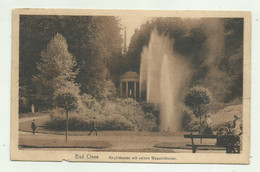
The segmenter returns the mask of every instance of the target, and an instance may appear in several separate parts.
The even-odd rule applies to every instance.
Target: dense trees
[[[230,94],[227,97],[228,100],[233,99],[233,98],[239,96],[237,95],[242,96],[243,86],[243,33],[243,19],[226,19],[225,22],[225,46],[225,58],[222,63],[223,70],[226,71],[229,76],[232,80],[232,84],[229,85]]]
[[[120,33],[120,26],[117,18],[110,16],[22,16],[20,18],[20,46],[19,59],[20,63],[19,82],[20,110],[28,110],[31,104],[34,102],[37,110],[36,100],[39,95],[35,84],[38,82],[32,82],[33,76],[38,76],[40,71],[36,64],[40,62],[41,54],[42,50],[47,51],[46,46],[58,32],[66,38],[68,46],[68,50],[75,58],[76,65],[73,70],[77,68],[79,69],[74,81],[80,85],[79,89],[81,94],[85,93],[89,94],[98,100],[109,97],[115,93],[115,85],[112,83],[118,84],[119,76],[130,69],[139,73],[140,67],[140,60],[143,47],[149,43],[150,35],[152,29],[157,28],[159,34],[167,35],[175,41],[173,50],[184,58],[190,61],[192,72],[190,88],[196,85],[201,85],[210,89],[216,101],[223,102],[228,102],[235,98],[242,96],[243,58],[243,19],[192,19],[170,18],[156,18],[143,24],[140,29],[135,31],[130,43],[127,54],[123,56],[121,53],[122,49],[122,36]],[[220,44],[209,41],[215,39],[214,34],[224,38]],[[223,26],[221,30],[217,26]],[[213,49],[217,51],[210,51]]]
[[[80,89],[81,93],[87,93],[99,98],[103,91],[111,87],[110,80],[115,81],[119,75],[116,73],[119,60],[121,57],[122,36],[120,34],[120,29],[117,17],[108,16],[104,17],[100,16],[20,16],[20,51],[19,56],[20,63],[19,82],[21,98],[19,101],[25,106],[19,110],[24,110],[35,100],[37,91],[35,85],[31,84],[33,75],[38,75],[39,71],[36,64],[40,61],[42,50],[46,50],[46,46],[57,33],[61,34],[66,38],[68,46],[68,50],[75,58],[77,66],[74,66],[79,69],[79,72],[75,79],[76,83],[80,83]]]
[[[63,108],[67,114],[63,116],[62,128],[66,126],[66,141],[68,137],[69,115],[76,118],[76,128],[82,128],[80,121],[84,118],[83,122],[86,127],[91,116],[98,116],[101,123],[105,125],[104,129],[111,129],[107,126],[115,125],[114,129],[127,129],[145,131],[157,131],[159,124],[159,109],[149,104],[140,104],[130,99],[123,99],[115,97],[116,89],[120,75],[130,70],[139,73],[141,55],[144,46],[149,44],[151,31],[156,28],[159,34],[170,36],[174,43],[172,49],[180,57],[187,61],[192,72],[188,82],[190,90],[186,95],[184,103],[193,110],[196,120],[191,122],[193,115],[189,109],[185,109],[186,117],[184,124],[188,123],[194,126],[199,124],[197,117],[201,118],[204,113],[203,105],[209,104],[212,100],[208,90],[212,93],[215,102],[211,103],[212,106],[238,98],[242,98],[243,68],[243,19],[192,19],[170,18],[156,18],[145,23],[136,31],[131,40],[127,53],[122,55],[122,38],[118,18],[110,16],[21,16],[20,20],[19,79],[19,111],[29,111],[32,102],[38,111],[39,107],[46,109],[57,107]],[[56,118],[52,122],[57,124]],[[78,109],[71,113],[73,109]],[[77,115],[82,115],[78,119]]]
[[[190,87],[197,85],[201,85],[208,88],[212,93],[215,101],[222,102],[229,102],[236,98],[242,98],[243,54],[243,19],[238,18],[220,19],[192,19],[170,18],[156,18],[142,25],[140,29],[136,31],[132,38],[124,64],[122,68],[128,70],[130,69],[139,72],[142,47],[149,43],[151,30],[155,28],[157,29],[159,34],[167,35],[174,40],[173,50],[184,58],[189,61],[192,72],[191,83]]]

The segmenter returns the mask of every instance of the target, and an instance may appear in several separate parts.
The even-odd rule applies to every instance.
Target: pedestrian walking
[[[31,106],[31,112],[34,113],[35,113],[35,108],[33,103]]]
[[[31,124],[31,126],[33,133],[34,136],[36,131],[37,126],[35,120],[34,118]]]
[[[95,131],[97,137],[97,131],[98,133],[97,128],[97,124],[94,116],[93,118],[90,125],[90,131],[88,135],[90,136],[93,131]]]

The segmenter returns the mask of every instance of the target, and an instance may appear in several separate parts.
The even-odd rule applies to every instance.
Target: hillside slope
[[[241,121],[243,116],[242,111],[242,104],[238,104],[240,105],[235,105],[229,106],[221,110],[215,114],[211,116],[212,124],[212,128],[214,129],[218,126],[222,124],[227,123],[229,121],[233,121],[234,115],[237,115],[241,117]]]

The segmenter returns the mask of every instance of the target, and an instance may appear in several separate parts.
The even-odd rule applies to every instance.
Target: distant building
[[[130,71],[128,72],[127,72],[120,77],[120,93],[122,97],[130,97],[138,101],[139,101],[139,76],[136,72]]]

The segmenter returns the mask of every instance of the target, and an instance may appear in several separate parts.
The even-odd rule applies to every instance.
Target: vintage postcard
[[[11,160],[36,161],[56,161],[117,162],[166,163],[202,163],[249,164],[250,150],[251,48],[251,12],[201,11],[100,10],[36,9],[13,9],[12,71]]]

